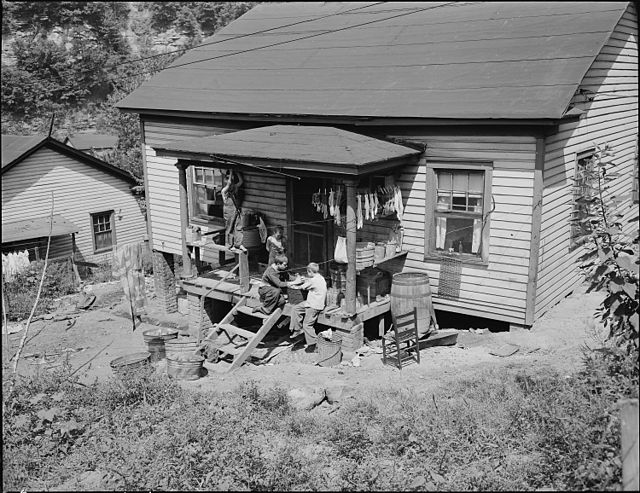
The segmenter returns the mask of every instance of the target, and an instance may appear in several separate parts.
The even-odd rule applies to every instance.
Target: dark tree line
[[[153,45],[153,37],[172,29],[186,40],[185,47],[192,47],[254,6],[256,2],[136,2],[131,5],[126,2],[9,2],[2,0],[2,24],[3,44],[11,44],[12,58],[3,56],[1,84],[2,96],[2,133],[27,135],[47,132],[51,116],[55,114],[55,137],[90,129],[104,133],[119,134],[118,148],[107,158],[110,162],[133,173],[138,178],[142,177],[139,123],[137,115],[120,113],[113,105],[181,54],[166,54],[133,63],[129,61],[158,54]]]

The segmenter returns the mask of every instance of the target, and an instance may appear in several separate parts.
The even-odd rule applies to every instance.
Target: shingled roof
[[[120,102],[118,108],[144,113],[188,112],[202,116],[226,114],[283,115],[314,115],[338,117],[424,118],[433,119],[557,119],[563,116],[579,84],[626,9],[629,2],[462,2],[418,3],[283,3],[262,3],[190,51]]]
[[[407,163],[418,158],[422,151],[332,127],[316,126],[275,125],[210,136],[187,139],[154,146],[157,154],[201,161],[225,158],[247,158],[253,160],[260,160],[264,166],[306,171],[324,171],[329,170],[346,175],[355,175]]]

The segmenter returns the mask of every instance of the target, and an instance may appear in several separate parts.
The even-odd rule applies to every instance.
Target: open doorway
[[[310,262],[316,262],[320,264],[321,271],[325,276],[328,271],[328,262],[333,256],[333,224],[331,216],[324,220],[323,214],[317,211],[312,204],[312,195],[320,189],[323,190],[331,186],[330,180],[314,178],[303,178],[299,180],[291,180],[289,184],[290,196],[290,203],[292,223],[289,229],[290,261],[293,268],[300,268],[305,266]]]

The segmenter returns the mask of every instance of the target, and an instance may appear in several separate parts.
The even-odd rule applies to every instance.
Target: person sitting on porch
[[[225,185],[221,190],[221,194],[223,201],[223,214],[226,228],[225,235],[225,244],[233,251],[241,250],[246,252],[246,248],[243,245],[243,231],[242,218],[240,204],[240,189],[243,184],[243,179],[240,174],[231,170],[227,172],[227,181]]]
[[[284,255],[286,252],[286,243],[282,226],[276,225],[273,229],[273,234],[267,238],[266,243],[266,249],[269,253],[268,265],[271,265],[277,255]]]
[[[282,255],[277,255],[273,263],[269,265],[263,274],[262,279],[263,285],[258,288],[259,299],[262,305],[254,308],[253,312],[258,312],[269,315],[277,308],[283,307],[286,301],[282,291],[288,287],[290,278],[289,274],[285,272],[288,265],[288,260],[286,256]]]
[[[303,332],[305,337],[305,352],[316,352],[317,336],[315,330],[315,324],[321,311],[325,308],[325,304],[327,292],[327,287],[325,279],[319,272],[319,264],[312,262],[307,265],[307,279],[300,279],[291,283],[292,286],[308,291],[306,301],[295,306],[292,311],[291,320],[292,338]]]

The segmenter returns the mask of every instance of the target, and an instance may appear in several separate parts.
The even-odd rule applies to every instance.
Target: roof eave
[[[224,162],[227,158],[238,162],[245,161],[248,167],[255,166],[276,170],[337,174],[348,176],[360,176],[409,164],[414,164],[418,162],[421,152],[417,151],[406,155],[365,163],[335,163],[315,161],[305,161],[285,159],[263,158],[225,154],[213,154],[158,148],[155,148],[157,156],[166,157],[172,157],[189,164],[196,163],[229,166]]]
[[[289,122],[321,123],[326,124],[339,124],[381,126],[407,125],[416,126],[441,125],[450,126],[454,125],[521,126],[555,126],[562,117],[561,115],[551,115],[546,117],[524,118],[447,118],[413,117],[372,116],[328,115],[294,114],[274,114],[205,112],[199,112],[142,108],[119,108],[122,112],[138,113],[143,121],[147,117],[181,118],[207,120],[230,120],[251,121],[271,123],[275,122],[285,124]]]

